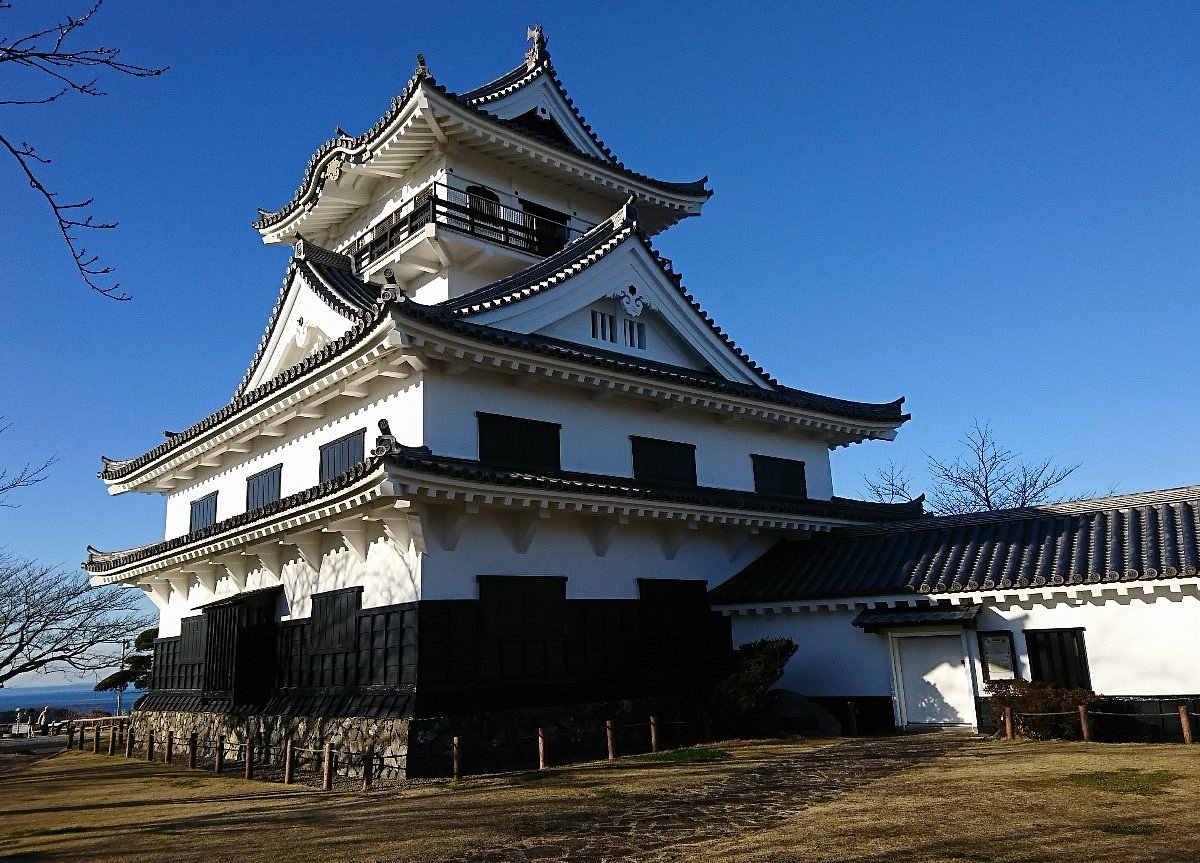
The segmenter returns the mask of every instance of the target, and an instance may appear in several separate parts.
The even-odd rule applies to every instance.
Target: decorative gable
[[[629,204],[621,212],[540,265],[445,304],[465,320],[515,332],[544,335],[598,349],[614,351],[717,375],[727,380],[770,388],[770,381],[732,345],[697,306],[636,226],[636,210]]]
[[[295,255],[288,268],[280,294],[252,363],[239,389],[238,394],[252,389],[298,363],[348,332],[352,326],[373,308],[378,296],[378,287],[362,281],[350,269],[349,259],[301,240],[296,245]]]

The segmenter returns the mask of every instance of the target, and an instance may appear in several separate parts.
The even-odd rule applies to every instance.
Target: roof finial
[[[429,76],[429,70],[422,52],[416,55],[417,63],[417,67],[414,73],[414,76],[425,77]]]
[[[527,29],[527,39],[533,43],[527,51],[525,57],[527,68],[532,69],[548,58],[547,43],[541,24],[539,23]]]

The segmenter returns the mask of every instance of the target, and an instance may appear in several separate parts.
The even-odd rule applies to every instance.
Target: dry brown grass
[[[1047,743],[985,743],[970,741],[872,781],[845,784],[839,796],[810,804],[780,793],[780,765],[797,772],[850,769],[826,757],[841,750],[871,758],[871,749],[828,749],[830,741],[722,744],[729,760],[689,764],[632,760],[556,771],[546,778],[496,777],[366,794],[287,787],[69,751],[47,759],[0,759],[0,863],[31,861],[292,861],[597,860],[606,852],[614,859],[784,861],[1031,863],[1035,861],[1192,861],[1200,859],[1200,829],[1193,814],[1200,778],[1200,747]],[[763,783],[762,807],[756,802],[755,781]]]

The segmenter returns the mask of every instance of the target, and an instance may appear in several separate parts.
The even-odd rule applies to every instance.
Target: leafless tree
[[[1051,458],[1028,460],[999,443],[990,425],[975,420],[960,442],[964,450],[951,460],[942,460],[926,453],[926,463],[932,484],[927,500],[929,509],[936,515],[950,515],[1037,505],[1067,499],[1061,492],[1061,486],[1078,468],[1079,464],[1059,465]],[[903,466],[891,462],[864,479],[871,499],[890,502],[913,499],[910,489],[911,484]]]
[[[151,623],[142,610],[138,592],[116,588],[92,589],[84,573],[47,566],[0,551],[0,685],[17,675],[46,670],[93,671],[118,665],[120,654],[118,644],[133,638]]]
[[[916,496],[911,492],[911,481],[906,471],[906,466],[889,460],[885,465],[877,469],[874,474],[863,476],[869,498],[876,501],[887,503],[904,502],[914,500]]]
[[[0,69],[12,69],[17,73],[16,84],[5,84],[5,93],[23,97],[0,99],[0,106],[12,108],[50,105],[69,95],[102,96],[106,93],[97,87],[99,74],[117,74],[140,78],[157,76],[166,71],[166,67],[155,68],[128,63],[120,59],[120,49],[104,47],[74,47],[80,32],[100,9],[103,0],[98,1],[80,18],[68,16],[42,29],[23,35],[12,37],[0,33]],[[82,245],[81,237],[85,232],[116,228],[116,223],[97,219],[90,211],[95,198],[63,199],[43,183],[43,170],[51,163],[29,142],[16,140],[0,130],[0,146],[11,155],[29,184],[47,203],[80,275],[89,288],[111,299],[128,300],[130,296],[108,278],[114,271]],[[11,9],[12,3],[0,0],[0,11]]]
[[[7,498],[10,492],[42,482],[46,477],[48,469],[58,460],[53,456],[37,464],[28,462],[14,473],[5,468],[0,468],[0,507],[11,508],[17,506],[8,502]],[[4,417],[0,415],[0,433],[6,431],[11,424],[4,423]]]

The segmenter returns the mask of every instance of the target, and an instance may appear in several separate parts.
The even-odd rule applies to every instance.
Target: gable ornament
[[[638,318],[647,304],[645,297],[638,293],[637,286],[629,285],[623,289],[608,295],[619,301],[623,311],[630,317]]]

